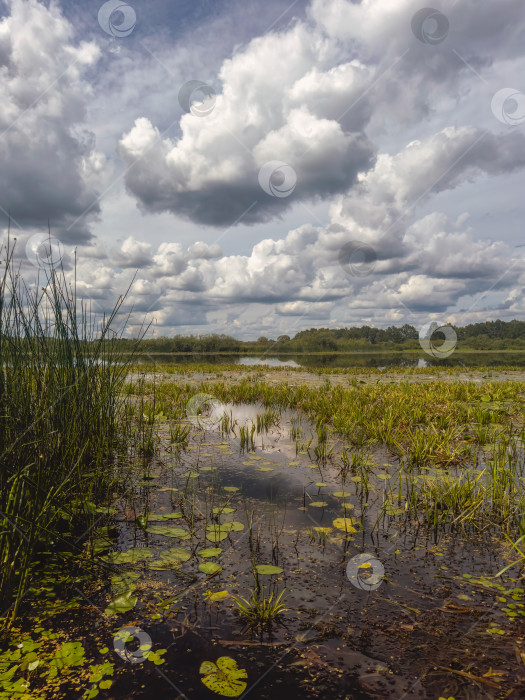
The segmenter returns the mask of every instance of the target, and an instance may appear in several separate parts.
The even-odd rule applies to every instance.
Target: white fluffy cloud
[[[46,228],[48,218],[61,233],[64,240],[76,241],[87,240],[91,235],[83,218],[75,222],[90,206],[92,215],[99,211],[95,182],[97,172],[103,167],[104,155],[96,152],[93,134],[84,127],[86,104],[93,93],[85,74],[97,63],[100,53],[96,43],[84,41],[75,42],[73,28],[63,17],[54,2],[48,7],[34,0],[10,0],[10,12],[0,23],[0,205],[4,211],[10,211],[14,221],[30,228]]]
[[[31,230],[50,219],[63,243],[79,244],[78,289],[106,311],[136,276],[125,307],[133,309],[131,331],[139,327],[141,318],[155,321],[155,333],[207,329],[247,336],[290,334],[310,325],[417,323],[445,316],[456,322],[499,316],[509,318],[525,311],[523,251],[512,246],[499,228],[481,236],[459,197],[468,188],[487,182],[499,183],[501,201],[514,196],[525,162],[525,126],[510,127],[497,121],[489,108],[493,93],[508,84],[519,87],[525,64],[518,0],[445,3],[442,8],[450,24],[446,40],[434,46],[414,37],[410,20],[421,7],[419,0],[312,0],[304,17],[238,45],[227,59],[214,64],[217,98],[213,111],[202,119],[186,112],[174,126],[173,86],[163,94],[158,79],[167,64],[178,78],[192,63],[192,43],[149,42],[157,57],[122,42],[110,61],[103,51],[105,36],[86,41],[53,3],[48,7],[34,0],[10,0],[8,13],[0,22],[0,185],[0,205]],[[121,217],[113,206],[114,237],[103,241],[93,226],[93,216],[105,217],[97,195],[125,187],[141,210]],[[267,161],[280,161],[292,167],[297,179],[289,197],[273,197],[262,189],[257,176]],[[341,247],[356,240],[373,250],[373,264],[339,265]],[[248,224],[255,233],[237,248],[227,236]],[[159,214],[175,222],[162,241],[154,234]],[[278,223],[294,214],[288,232],[276,234]],[[311,211],[325,201],[320,221]],[[200,44],[196,65],[207,64]],[[150,81],[155,108],[150,109],[147,87]],[[512,204],[519,222],[521,198]],[[109,73],[96,72],[100,57]],[[93,129],[89,118],[102,110]]]

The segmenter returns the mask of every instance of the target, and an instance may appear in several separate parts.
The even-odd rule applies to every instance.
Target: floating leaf
[[[239,487],[234,487],[230,486],[228,487],[224,487],[224,491],[231,492],[237,492],[239,489]]]
[[[151,526],[146,529],[148,533],[160,535],[168,537],[172,537],[180,539],[189,539],[190,535],[187,531],[182,528],[178,527],[156,526]]]
[[[115,597],[110,603],[104,612],[109,615],[115,615],[126,612],[133,609],[136,605],[138,598],[132,595],[133,591],[129,591]]]
[[[222,566],[214,562],[204,562],[198,565],[199,570],[204,573],[209,575],[217,573],[222,571]]]
[[[232,521],[230,522],[225,522],[220,525],[220,527],[226,531],[230,531],[237,532],[242,531],[244,528],[244,524],[238,521]]]
[[[110,580],[112,588],[112,592],[115,596],[135,589],[135,582],[140,578],[140,574],[135,572],[123,572],[123,573],[112,576]]]
[[[350,518],[338,518],[333,521],[333,526],[337,528],[346,532],[353,533],[358,532],[353,526],[353,520]]]
[[[235,509],[230,507],[215,507],[211,510],[213,514],[228,514],[232,513],[236,510]]]
[[[182,513],[178,512],[171,512],[173,513],[157,514],[150,514],[147,519],[151,522],[156,521],[162,521],[182,518]]]
[[[206,549],[200,550],[197,554],[202,557],[206,557],[205,558],[218,556],[224,551],[220,548],[208,548]]]
[[[190,559],[191,555],[191,552],[181,547],[175,547],[162,551],[160,554],[160,559],[154,561],[149,564],[149,568],[153,570],[165,570],[179,567],[184,562]]]
[[[320,488],[325,487],[326,487],[326,483],[322,482],[316,482],[315,485]]]
[[[391,475],[387,473],[378,473],[377,472],[376,477],[382,480],[387,480],[391,478]]]
[[[212,542],[217,543],[222,541],[228,537],[229,532],[220,529],[220,526],[218,526],[212,530],[208,530],[206,535],[207,539]]]
[[[329,504],[327,502],[321,501],[317,501],[309,503],[310,506],[315,507],[325,507]]]
[[[254,471],[267,472],[272,471],[276,470],[275,469],[271,467],[266,467],[262,466],[254,469]]]
[[[283,569],[280,567],[272,565],[256,565],[256,570],[258,574],[265,575],[270,575],[283,573]]]
[[[142,547],[137,547],[127,550],[126,552],[112,553],[107,556],[104,559],[114,564],[134,563],[145,560],[154,556],[153,552],[150,548]]]
[[[203,661],[198,672],[202,675],[201,680],[206,687],[217,694],[226,697],[238,697],[243,693],[247,685],[242,679],[247,679],[247,670],[238,668],[237,663],[232,657],[223,656],[218,658],[216,664],[210,661]]]
[[[226,590],[221,591],[213,593],[208,590],[204,593],[204,597],[209,601],[215,602],[222,600],[226,598],[231,594]]]
[[[339,492],[335,492],[332,494],[336,497],[347,497],[351,496],[351,493],[344,491],[337,491]]]

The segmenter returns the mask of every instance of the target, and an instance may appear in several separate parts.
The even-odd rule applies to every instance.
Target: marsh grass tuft
[[[5,621],[8,625],[16,616],[20,600],[30,581],[31,573],[41,552],[83,549],[85,540],[72,545],[81,533],[90,530],[98,514],[94,504],[108,501],[115,455],[124,450],[131,433],[131,413],[123,398],[122,387],[134,354],[124,358],[116,347],[117,338],[112,326],[125,298],[121,296],[111,313],[100,321],[77,299],[76,284],[68,284],[63,267],[46,271],[44,280],[37,278],[35,285],[24,282],[14,268],[13,247],[10,238],[0,249],[0,534],[0,603],[3,609],[11,608]]]

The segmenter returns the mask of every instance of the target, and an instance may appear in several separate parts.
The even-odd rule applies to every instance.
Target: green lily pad
[[[182,528],[178,527],[156,526],[151,526],[146,529],[148,533],[160,535],[168,537],[172,537],[180,539],[189,539],[190,535],[187,531]]]
[[[325,487],[326,487],[326,483],[322,482],[316,482],[315,485],[320,488]]]
[[[196,553],[200,556],[205,558],[218,556],[224,551],[220,548],[206,548]]]
[[[227,487],[224,487],[224,491],[231,492],[235,492],[239,491],[239,487],[236,487],[231,486]]]
[[[204,597],[209,601],[215,602],[218,601],[222,600],[230,596],[229,591],[225,590],[213,593],[209,590],[204,593]]]
[[[229,514],[233,513],[236,509],[229,507],[215,507],[211,510],[213,514]]]
[[[272,565],[256,565],[256,570],[258,574],[265,575],[270,575],[283,573],[283,569],[280,567]]]
[[[145,560],[154,556],[153,552],[150,548],[144,547],[135,547],[123,552],[110,553],[103,559],[115,564],[122,564],[129,563],[133,564]]]
[[[162,551],[160,554],[160,558],[150,563],[149,568],[153,570],[167,570],[180,567],[182,563],[189,560],[191,556],[191,552],[188,550],[181,547],[175,547]]]
[[[200,667],[201,680],[206,687],[216,694],[226,697],[238,697],[243,693],[247,685],[242,679],[247,679],[248,675],[246,670],[238,668],[237,663],[232,657],[223,656],[218,658],[216,664],[210,661],[203,661]]]
[[[124,572],[113,576],[112,576],[110,580],[112,588],[112,593],[115,595],[119,595],[128,591],[135,589],[135,582],[140,578],[140,574],[135,572]]]
[[[173,513],[157,514],[150,514],[147,519],[151,522],[158,521],[162,521],[182,518],[182,513],[178,512],[171,512]]]
[[[204,562],[198,565],[199,570],[204,573],[209,575],[217,573],[222,571],[222,566],[214,562]]]
[[[126,612],[133,609],[136,605],[138,598],[132,595],[133,591],[129,591],[119,595],[112,599],[112,600],[104,612],[108,615],[115,615]]]
[[[332,494],[336,497],[347,497],[351,496],[351,494],[350,492],[342,491],[337,491],[339,492],[335,492]]]
[[[328,506],[328,503],[323,501],[317,501],[309,503],[310,506],[315,507],[324,507]]]

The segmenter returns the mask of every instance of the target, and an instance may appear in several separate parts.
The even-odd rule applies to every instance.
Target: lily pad
[[[190,559],[191,555],[190,551],[181,547],[175,547],[162,551],[160,554],[160,558],[150,563],[149,568],[153,570],[166,570],[180,567],[182,563]]]
[[[187,531],[182,528],[178,527],[156,526],[151,526],[146,529],[148,533],[160,535],[168,537],[172,537],[180,539],[189,539],[190,535]]]
[[[112,592],[115,596],[135,589],[135,582],[140,578],[140,574],[135,572],[124,572],[113,576],[112,576],[110,580],[112,588]]]
[[[182,518],[182,513],[178,512],[171,512],[173,513],[151,514],[147,517],[150,522],[159,521],[163,521]]]
[[[222,571],[222,566],[214,562],[204,562],[198,565],[199,570],[204,573],[209,575],[217,573]]]
[[[247,679],[248,675],[246,670],[238,668],[237,663],[232,657],[223,656],[218,658],[216,663],[209,661],[203,661],[200,667],[201,680],[208,689],[217,694],[226,697],[237,697],[241,695],[246,688],[247,684],[243,679]]]
[[[351,496],[351,494],[350,492],[342,491],[337,491],[339,492],[335,492],[332,494],[336,497],[347,497]]]
[[[315,507],[324,507],[328,506],[328,503],[323,501],[317,501],[309,503],[310,506]]]
[[[224,491],[231,492],[235,492],[239,491],[239,487],[236,487],[231,486],[227,487],[224,487]]]
[[[256,565],[256,570],[258,574],[263,575],[270,575],[283,573],[283,569],[280,567],[272,565]]]
[[[130,590],[113,598],[112,600],[104,612],[108,615],[115,615],[126,612],[133,609],[136,605],[138,598],[132,595],[133,591]]]
[[[229,507],[215,507],[211,510],[213,514],[229,514],[233,513],[236,509]]]
[[[231,594],[226,590],[221,591],[213,593],[209,590],[204,593],[205,598],[209,601],[215,602],[226,599]]]
[[[338,518],[333,521],[333,526],[341,530],[350,533],[354,533],[358,531],[353,527],[353,520],[350,518]]]
[[[208,530],[206,536],[208,540],[212,542],[217,543],[222,541],[228,537],[229,532],[217,528],[212,530]]]
[[[198,552],[197,554],[202,557],[206,558],[218,556],[224,551],[220,548],[207,548]]]
[[[114,564],[124,564],[129,563],[133,564],[145,560],[154,556],[153,552],[150,548],[142,547],[136,547],[130,549],[125,552],[121,552],[111,553],[104,558],[106,560]]]

